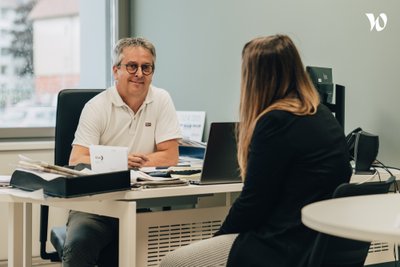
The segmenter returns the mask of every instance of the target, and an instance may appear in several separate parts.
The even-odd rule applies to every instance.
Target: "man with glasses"
[[[163,89],[157,88],[151,84],[155,66],[156,55],[155,48],[148,40],[141,38],[125,38],[118,41],[114,50],[113,73],[115,84],[89,101],[83,109],[73,143],[70,159],[70,165],[75,165],[79,163],[90,163],[89,145],[98,145],[123,146],[129,147],[128,164],[131,169],[146,166],[170,166],[178,164],[178,141],[181,137],[179,125],[174,105],[168,92]],[[96,266],[118,266],[118,220],[113,218],[80,212],[70,211],[67,226],[67,235],[63,253],[63,267]]]

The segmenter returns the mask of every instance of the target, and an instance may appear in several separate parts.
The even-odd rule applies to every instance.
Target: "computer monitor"
[[[318,91],[320,95],[321,99],[321,101],[325,104],[329,103],[330,105],[333,101],[333,84],[332,69],[330,68],[323,67],[307,66],[306,69],[307,72],[314,85]]]
[[[345,118],[345,87],[342,85],[334,85],[333,80],[332,69],[330,68],[323,67],[307,66],[306,69],[307,72],[314,85],[320,94],[321,102],[329,108],[334,114],[336,118],[340,125],[344,128]]]

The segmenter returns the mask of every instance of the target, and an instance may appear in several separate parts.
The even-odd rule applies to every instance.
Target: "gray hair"
[[[152,54],[153,58],[153,65],[155,64],[156,58],[156,51],[154,45],[149,41],[144,38],[140,37],[130,37],[126,38],[123,38],[118,41],[115,46],[113,56],[113,66],[117,66],[121,63],[123,55],[122,54],[124,48],[129,47],[142,47],[146,49]]]

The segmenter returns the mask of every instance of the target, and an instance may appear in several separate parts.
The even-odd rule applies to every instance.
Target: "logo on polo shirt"
[[[152,126],[151,125],[151,122],[145,122],[145,126],[148,127]]]

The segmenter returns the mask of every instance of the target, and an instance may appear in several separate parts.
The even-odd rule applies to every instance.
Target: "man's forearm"
[[[145,166],[173,166],[177,165],[179,157],[179,155],[178,151],[174,152],[168,151],[158,151],[147,155],[149,159],[149,161],[145,163]]]
[[[71,157],[69,161],[69,165],[74,166],[80,163],[90,164],[90,156],[84,155],[82,155],[78,157]]]

